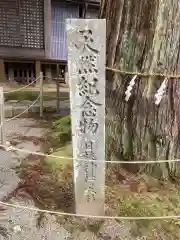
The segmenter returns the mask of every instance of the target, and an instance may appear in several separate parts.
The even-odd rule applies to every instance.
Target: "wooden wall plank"
[[[27,59],[44,59],[45,55],[45,51],[43,50],[37,49],[33,49],[19,48],[21,49],[16,48],[0,47],[0,57],[3,58],[14,58],[18,59],[16,58]]]

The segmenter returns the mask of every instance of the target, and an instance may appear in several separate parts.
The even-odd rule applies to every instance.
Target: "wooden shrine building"
[[[38,77],[41,70],[46,78],[50,80],[57,77],[57,72],[61,73],[65,77],[67,58],[65,24],[66,18],[97,18],[99,10],[100,0],[22,0],[1,0],[0,3],[0,82],[9,81],[17,81],[25,84],[30,82]]]

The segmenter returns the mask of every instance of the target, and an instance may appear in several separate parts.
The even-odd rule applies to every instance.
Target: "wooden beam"
[[[48,59],[50,58],[51,52],[51,0],[44,0],[44,40],[45,54],[45,58]]]
[[[65,82],[68,86],[69,83],[68,78],[68,66],[66,64],[65,69]]]
[[[7,64],[9,65],[8,70],[8,75],[9,81],[14,81],[14,69],[12,64]]]
[[[45,79],[47,79],[47,82],[51,82],[52,78],[51,65],[49,65],[49,64],[45,66]]]
[[[29,60],[15,59],[4,59],[4,62],[7,63],[34,63],[34,61],[33,60]]]
[[[18,59],[16,58],[27,59],[44,59],[45,57],[45,53],[44,49],[34,49],[20,48],[20,49],[12,47],[13,48],[10,48],[0,47],[0,57],[3,58],[13,58]]]
[[[4,82],[6,78],[5,75],[5,71],[4,60],[2,59],[0,59],[0,82]]]
[[[41,64],[46,64],[53,65],[58,63],[62,66],[63,66],[67,65],[67,61],[63,61],[55,60],[47,59],[49,60],[45,60],[45,61],[43,60],[42,59]]]
[[[89,4],[89,5],[94,6],[98,8],[100,7],[100,1],[96,1],[90,0],[89,1],[87,0],[83,1]],[[82,0],[66,0],[66,2],[78,4],[82,4]]]

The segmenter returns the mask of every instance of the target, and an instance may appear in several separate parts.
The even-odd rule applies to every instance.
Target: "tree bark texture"
[[[178,78],[168,78],[167,89],[159,106],[155,105],[155,95],[165,77],[159,76],[138,76],[130,98],[128,102],[125,101],[125,92],[132,76],[108,71],[107,74],[107,90],[106,94],[107,114],[107,157],[131,160],[144,160],[173,159],[180,158],[180,82]],[[107,66],[127,71],[134,71],[151,73],[160,73],[170,75],[180,75],[180,0],[102,0],[100,17],[107,19]],[[164,164],[143,164],[144,170],[149,173],[157,175],[165,178],[170,176],[177,179],[180,177],[180,169],[177,163],[166,163]]]

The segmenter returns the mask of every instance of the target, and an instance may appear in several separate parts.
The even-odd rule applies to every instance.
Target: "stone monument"
[[[68,61],[68,71],[70,91],[71,112],[72,126],[73,157],[74,171],[75,196],[76,204],[76,213],[81,214],[100,215],[104,215],[104,196],[105,174],[105,75],[106,31],[106,21],[101,19],[67,19],[66,23],[67,37]]]

